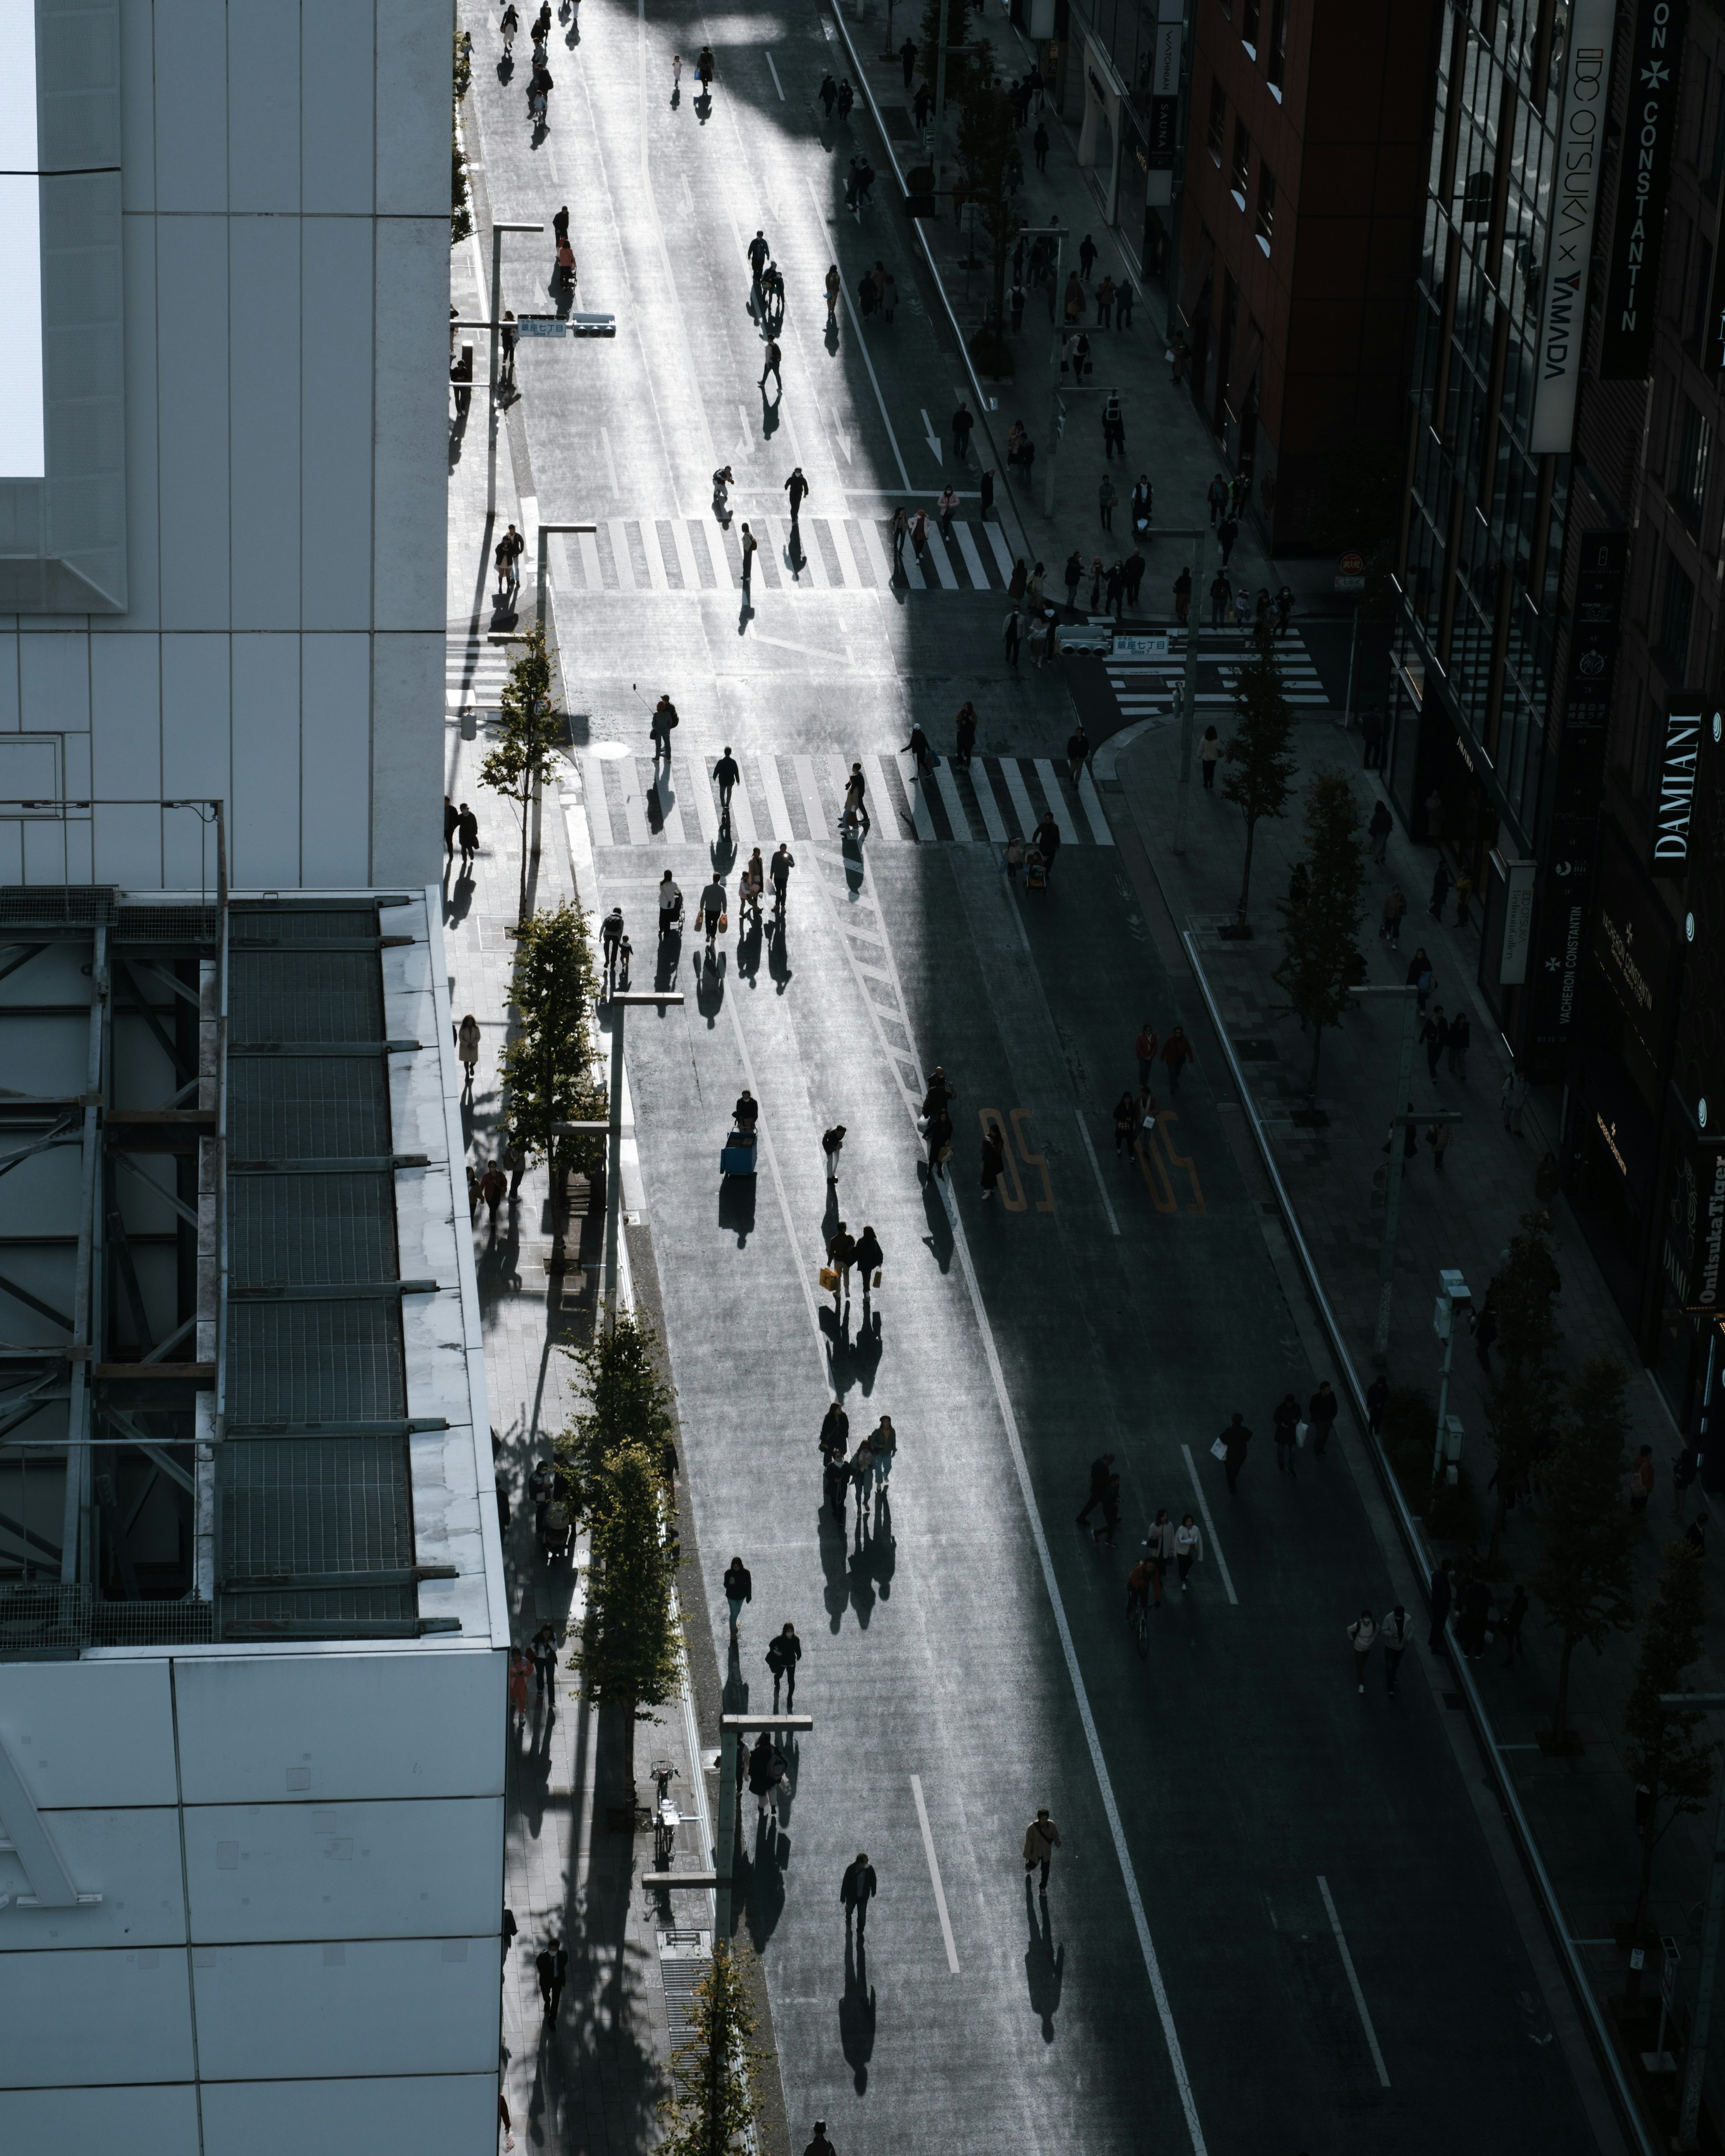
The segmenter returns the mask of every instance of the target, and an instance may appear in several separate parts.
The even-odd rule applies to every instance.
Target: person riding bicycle
[[[722,881],[715,875],[702,891],[697,911],[697,927],[704,928],[706,949],[710,955],[713,950],[716,938],[726,911],[726,898]]]
[[[661,942],[675,930],[683,913],[683,896],[670,871],[666,870],[662,877],[658,895],[658,916],[659,936]]]
[[[773,887],[776,916],[782,916],[786,905],[789,873],[796,865],[786,843],[781,842],[768,866],[768,875]]]
[[[719,793],[721,825],[728,826],[730,819],[730,803],[732,793],[740,779],[740,767],[727,743],[714,767],[713,778]]]
[[[739,896],[740,914],[739,926],[740,931],[751,912],[757,926],[760,920],[762,898],[764,890],[764,874],[759,847],[755,847],[741,877]]]
[[[1137,1610],[1147,1610],[1153,1578],[1153,1564],[1147,1553],[1148,1547],[1146,1543],[1146,1555],[1141,1558],[1128,1576],[1127,1583],[1127,1615],[1129,1623]]]

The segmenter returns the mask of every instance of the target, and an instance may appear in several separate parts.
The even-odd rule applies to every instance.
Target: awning
[[[1262,334],[1255,322],[1249,322],[1247,333],[1238,345],[1224,397],[1228,412],[1238,421],[1241,415],[1241,408],[1256,378],[1263,344]]]
[[[1178,312],[1189,326],[1194,326],[1201,312],[1208,314],[1207,289],[1214,254],[1214,242],[1206,235],[1200,234],[1200,244],[1182,281],[1178,301]]]

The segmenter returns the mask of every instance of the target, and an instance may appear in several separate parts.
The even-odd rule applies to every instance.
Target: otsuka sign
[[[1568,39],[1563,62],[1563,85],[1549,232],[1546,238],[1545,280],[1529,446],[1534,454],[1568,454],[1571,448],[1585,332],[1587,283],[1600,184],[1617,0],[1576,0],[1570,11]]]

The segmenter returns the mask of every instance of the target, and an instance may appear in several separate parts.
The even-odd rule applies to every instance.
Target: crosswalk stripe
[[[593,844],[607,845],[614,843],[604,786],[603,762],[594,754],[587,752],[580,759],[584,782],[591,834]]]
[[[847,519],[833,518],[829,526],[839,563],[841,578],[848,588],[861,588],[864,581],[850,545]]]
[[[716,842],[718,835],[717,816],[711,763],[703,755],[692,773],[688,790],[701,841],[709,847]]]
[[[668,843],[680,844],[690,842],[682,812],[680,791],[672,783],[662,782],[656,788],[664,837]]]
[[[639,759],[629,756],[617,762],[616,768],[623,786],[624,813],[631,844],[644,845],[652,842],[644,806],[644,786],[640,776]]]
[[[968,524],[960,522],[954,526],[957,544],[973,589],[988,589],[987,575]]]
[[[819,793],[812,758],[800,754],[793,757],[792,762],[805,814],[812,835],[818,838],[827,834],[829,821],[826,815]]]
[[[949,761],[944,758],[937,767],[936,777],[955,837],[968,839],[972,835],[970,820]]]
[[[758,842],[746,775],[733,789],[731,798],[732,837],[746,853]],[[763,769],[771,758],[757,759],[757,767]],[[747,758],[738,760],[746,765]]]
[[[596,535],[590,531],[576,535],[583,578],[588,589],[596,590],[603,588],[603,574]]]
[[[1009,584],[1013,569],[1013,559],[1001,530],[997,524],[985,524],[983,527],[988,538],[1004,584]]]
[[[1100,845],[1112,846],[1115,843],[1106,818],[1090,771],[1086,767],[1080,774],[1078,792],[1096,843]]]
[[[1034,767],[1038,775],[1047,808],[1060,827],[1062,839],[1075,836],[1072,819],[1065,803],[1065,796],[1052,762],[1045,758],[1034,759]]]
[[[837,819],[842,819],[845,796],[849,778],[850,761],[841,755],[833,754],[825,758],[826,778],[834,803],[835,829]],[[871,805],[869,811],[872,819],[873,811]]]
[[[937,835],[926,796],[925,784],[913,775],[908,775],[906,781],[911,798],[914,825],[918,839],[925,843],[934,842]]]
[[[698,569],[685,520],[675,517],[671,523],[673,542],[684,586],[686,590],[697,590],[702,588],[702,580]]]
[[[1019,824],[1019,836],[1028,839],[1040,820],[1032,808],[1018,759],[1009,757],[1001,759],[999,767]]]
[[[776,756],[769,754],[758,759],[775,843],[780,839],[788,841],[793,837],[793,829],[783,791]]]
[[[903,572],[909,588],[915,590],[927,589],[927,584],[918,560],[914,545],[907,542],[901,559]]]
[[[880,754],[872,759],[875,767],[871,773],[865,758],[865,775],[869,783],[865,800],[870,819],[870,843],[904,843],[904,834],[893,789],[896,774],[887,769],[892,758]]]
[[[943,589],[957,590],[957,579],[952,569],[947,547],[936,526],[931,523],[927,532],[927,550],[932,559],[939,584]]]
[[[653,520],[641,519],[638,527],[646,559],[649,586],[654,591],[663,593],[671,588],[662,557],[662,551],[657,523]]]
[[[872,519],[865,517],[860,520],[860,528],[870,567],[874,573],[876,588],[883,591],[890,588],[892,581],[891,572],[879,529]]]
[[[997,844],[1004,844],[1009,834],[990,781],[985,762],[979,776],[973,767],[971,773],[973,788],[988,838]]]
[[[620,591],[629,592],[636,589],[633,565],[630,558],[624,519],[606,519],[606,526],[609,537],[614,566]]]

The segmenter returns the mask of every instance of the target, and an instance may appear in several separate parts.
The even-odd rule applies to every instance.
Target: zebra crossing
[[[511,660],[510,648],[503,643],[494,644],[475,631],[459,642],[452,634],[446,641],[445,714],[454,716],[465,711],[498,711]]]
[[[1168,659],[1144,661],[1106,659],[1105,670],[1122,717],[1128,721],[1167,716],[1173,710],[1174,691],[1183,680],[1186,658],[1186,634],[1177,629],[1170,636]],[[1231,708],[1235,679],[1244,655],[1244,639],[1199,635],[1196,706],[1201,709]],[[1290,706],[1327,708],[1332,700],[1297,630],[1292,630],[1276,642],[1286,696]]]
[[[552,540],[553,586],[595,594],[669,595],[741,589],[741,531],[745,521],[758,542],[753,572],[756,591],[858,593],[886,591],[895,582],[891,521],[875,517],[804,514],[794,533],[788,516],[734,516],[728,529],[703,517],[614,518],[599,521],[593,530]],[[911,591],[1005,591],[1014,560],[999,525],[954,520],[950,542],[931,516],[922,556],[906,541],[900,561],[897,579]]]
[[[968,769],[945,759],[922,781],[910,775],[907,758],[879,753],[861,757],[871,827],[865,844],[974,844],[1002,846],[1014,835],[1026,840],[1051,813],[1064,843],[1111,846],[1115,843],[1090,772],[1082,771],[1075,787],[1066,767],[1045,757],[978,757]],[[721,812],[709,757],[693,771],[679,761],[669,779],[656,779],[651,760],[611,747],[577,752],[592,843],[595,848],[716,844]],[[839,755],[766,753],[738,757],[742,777],[731,798],[731,837],[740,853],[836,837],[851,760]]]

